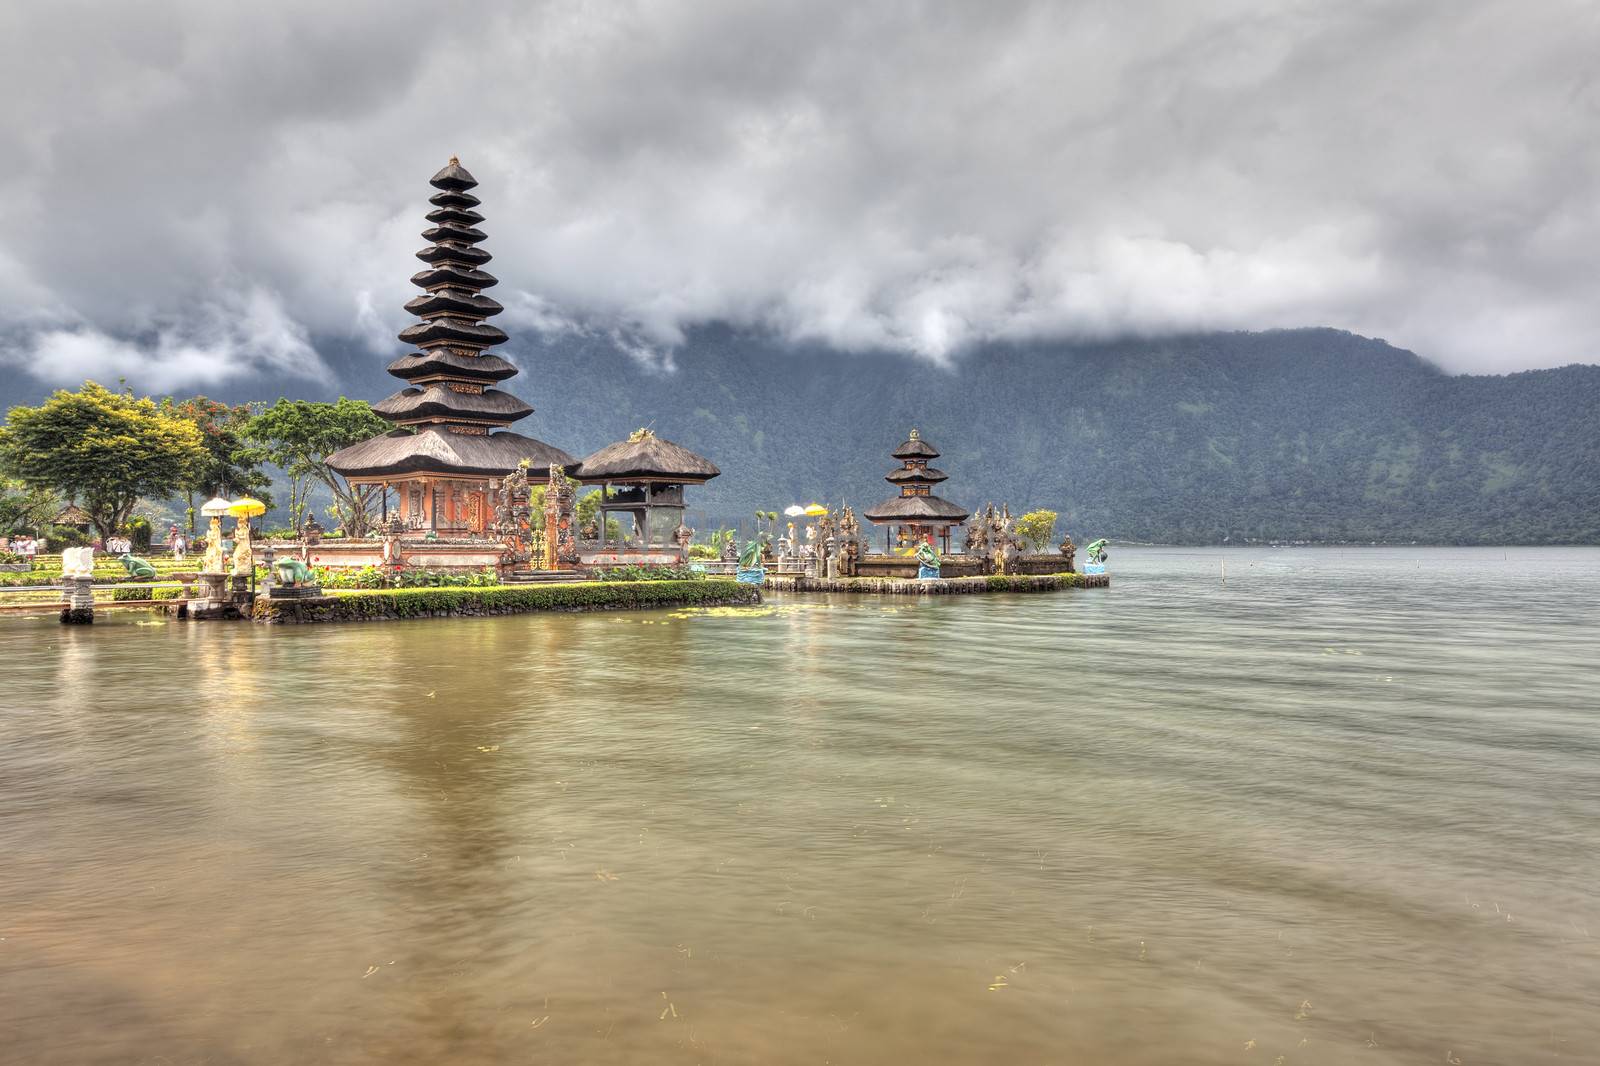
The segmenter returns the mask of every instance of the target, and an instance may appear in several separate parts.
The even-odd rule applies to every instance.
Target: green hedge
[[[491,615],[546,611],[614,610],[760,603],[760,591],[752,586],[699,581],[583,582],[530,586],[502,586],[483,588],[433,588],[347,591],[314,602],[274,601],[258,596],[253,615],[258,621],[307,622],[376,620],[459,615]]]
[[[983,578],[990,591],[1039,591],[1084,586],[1083,575],[1075,572],[1066,572],[1052,575],[991,575]]]

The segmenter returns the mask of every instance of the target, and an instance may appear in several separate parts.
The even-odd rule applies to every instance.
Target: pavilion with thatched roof
[[[677,444],[661,438],[648,429],[638,429],[624,441],[615,442],[582,459],[568,474],[584,485],[599,486],[602,491],[596,544],[588,546],[595,553],[609,557],[628,551],[651,555],[670,554],[681,560],[686,552],[686,540],[679,532],[684,527],[685,485],[703,484],[721,473],[717,465]],[[614,515],[626,517],[631,523],[631,533],[625,530],[623,543],[607,542],[606,520]]]
[[[913,428],[907,439],[891,455],[903,463],[884,478],[899,489],[898,494],[863,512],[869,521],[886,527],[885,552],[892,550],[895,530],[901,532],[909,545],[938,539],[943,554],[949,554],[950,529],[966,521],[970,514],[959,506],[934,494],[931,487],[946,480],[949,475],[927,464],[941,454]]]

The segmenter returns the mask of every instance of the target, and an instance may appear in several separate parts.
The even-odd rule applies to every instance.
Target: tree
[[[1057,512],[1043,509],[1030,512],[1015,520],[1013,527],[1014,534],[1029,548],[1035,553],[1045,552],[1052,540],[1058,517]]]
[[[243,437],[263,447],[269,459],[284,470],[291,482],[290,508],[292,525],[301,527],[308,491],[313,481],[326,486],[332,493],[335,512],[347,536],[359,537],[368,533],[373,505],[381,498],[382,486],[353,486],[326,464],[326,457],[340,449],[390,431],[395,427],[371,411],[370,404],[342,397],[334,403],[282,399],[244,424]]]
[[[270,507],[272,503],[270,492],[271,476],[260,467],[269,460],[267,449],[244,438],[244,431],[253,414],[251,405],[230,406],[202,395],[180,401],[167,400],[165,404],[173,413],[192,420],[201,430],[205,456],[190,482],[184,486],[190,534],[195,531],[195,497],[250,495],[261,499]]]
[[[38,407],[13,406],[0,433],[0,468],[33,489],[52,489],[79,502],[102,538],[113,536],[127,520],[140,497],[167,498],[178,492],[190,481],[204,457],[200,429],[190,420],[179,417],[149,398],[113,392],[90,380],[79,391],[58,390]]]
[[[9,536],[24,533],[37,535],[47,527],[63,507],[63,499],[54,489],[30,487],[21,481],[7,478],[0,480],[0,534]]]

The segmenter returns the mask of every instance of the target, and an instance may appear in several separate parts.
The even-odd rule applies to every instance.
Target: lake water
[[[1016,596],[893,599],[773,597],[767,608],[283,628],[166,622],[130,612],[84,628],[5,618],[0,772],[0,1060],[27,1064],[532,1063],[1523,1063],[1600,1061],[1600,550],[1112,550],[1113,589]]]

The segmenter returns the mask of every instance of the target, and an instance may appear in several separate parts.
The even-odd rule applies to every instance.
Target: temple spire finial
[[[452,155],[449,159],[448,165],[453,166],[460,166],[459,159],[456,155]]]

